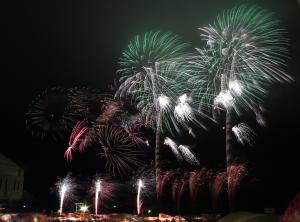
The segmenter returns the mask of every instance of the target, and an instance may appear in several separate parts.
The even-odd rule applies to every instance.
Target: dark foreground
[[[72,213],[66,214],[59,216],[51,217],[44,214],[33,213],[21,214],[0,214],[0,221],[7,222],[49,222],[64,221],[68,222],[75,221],[91,221],[114,222],[160,222],[164,221],[169,222],[227,222],[279,222],[279,216],[276,215],[260,214],[244,212],[236,212],[228,215],[222,218],[219,214],[208,214],[197,216],[187,216],[189,215],[181,216],[174,216],[163,214],[158,215],[160,216],[140,216],[129,214],[108,214],[102,215],[82,214],[78,213],[76,214]]]

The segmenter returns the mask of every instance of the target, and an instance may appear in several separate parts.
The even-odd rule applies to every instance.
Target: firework
[[[95,183],[95,215],[98,215],[98,206],[99,194],[101,190],[101,180],[97,180]]]
[[[101,156],[105,158],[107,162],[105,167],[114,174],[117,172],[121,175],[127,174],[131,171],[136,167],[144,164],[140,158],[142,155],[141,151],[136,145],[129,134],[124,130],[122,128],[113,126],[100,125],[95,128],[94,135],[94,141],[101,146],[100,152]]]
[[[183,178],[177,178],[173,181],[172,186],[172,196],[173,202],[174,202],[177,209],[178,210],[179,210],[180,204],[180,192],[182,187],[184,183],[185,182],[181,179]]]
[[[76,110],[76,111],[82,118],[90,120],[94,120],[100,115],[102,104],[104,101],[105,95],[104,95],[97,90],[86,87],[74,87],[76,88],[72,88],[68,91],[72,92],[73,96],[72,103]]]
[[[96,216],[99,212],[100,206],[106,205],[105,204],[105,202],[113,199],[113,195],[116,190],[118,186],[117,184],[110,181],[110,177],[106,175],[107,176],[100,176],[102,177],[96,176],[92,183],[92,186],[90,190],[91,195],[94,195],[94,204],[95,214]]]
[[[214,109],[207,109],[212,111],[215,117],[215,110],[222,109],[226,112],[226,161],[227,167],[233,164],[237,153],[232,143],[232,139],[234,132],[232,132],[233,122],[233,114],[241,115],[241,111],[254,111],[260,105],[267,94],[271,84],[275,82],[289,82],[293,79],[284,71],[286,64],[287,52],[286,48],[287,44],[287,40],[284,36],[284,31],[279,25],[279,21],[272,19],[273,15],[267,11],[260,8],[244,5],[226,11],[219,15],[214,23],[204,28],[200,28],[201,36],[206,42],[206,46],[201,49],[197,49],[198,55],[191,63],[194,67],[194,72],[190,73],[189,83],[191,84],[192,94],[201,105],[206,104],[208,107],[212,105]],[[250,134],[242,134],[245,143],[249,143]]]
[[[234,164],[228,167],[230,168],[227,169],[228,177],[227,181],[228,185],[228,187],[229,201],[231,205],[235,204],[233,202],[235,198],[236,193],[242,179],[247,175],[248,171],[247,166],[244,164]]]
[[[218,204],[218,200],[222,190],[226,183],[227,177],[227,172],[225,171],[221,171],[215,176],[211,185],[212,198],[213,206],[216,210]]]
[[[117,117],[125,115],[124,114],[124,103],[121,101],[111,99],[106,97],[103,101],[102,110],[102,111],[97,120],[102,123],[106,123],[113,122]]]
[[[121,121],[121,126],[130,136],[135,143],[139,146],[145,147],[150,145],[146,143],[146,139],[141,136],[141,132],[142,124],[138,122],[133,122],[125,120]]]
[[[26,123],[27,129],[31,130],[33,136],[43,138],[47,137],[55,140],[59,138],[63,132],[68,131],[72,128],[74,120],[78,117],[73,106],[71,102],[72,100],[72,95],[66,89],[55,87],[48,90],[45,90],[34,99],[29,106],[26,115]]]
[[[181,209],[180,208],[180,201],[185,191],[186,192],[188,190],[189,186],[189,172],[184,172],[183,176],[182,174],[181,182],[181,186],[179,190],[178,196],[176,197],[178,198],[176,202],[177,204],[177,210]]]
[[[89,129],[87,126],[87,122],[85,121],[79,121],[73,128],[72,132],[70,136],[69,142],[69,146],[65,152],[65,154],[64,155],[67,160],[71,161],[72,159],[72,152],[78,148],[82,151],[84,146],[82,142],[83,138]]]
[[[255,135],[255,133],[248,125],[244,123],[239,123],[241,124],[238,124],[233,127],[232,126],[232,130],[235,136],[239,143],[241,143],[242,145],[249,144],[247,145],[252,145],[252,142]]]
[[[207,183],[209,182],[212,176],[212,171],[205,168],[200,169],[202,170],[198,170],[190,172],[188,182],[189,180],[189,191],[190,197],[192,201],[193,205],[195,205],[198,195],[199,189]]]
[[[186,68],[182,61],[182,57],[188,56],[185,51],[187,44],[181,42],[177,36],[170,33],[164,34],[160,32],[149,32],[141,36],[136,36],[123,53],[119,61],[120,67],[118,71],[122,76],[119,80],[122,82],[115,95],[117,97],[130,97],[136,107],[140,112],[145,125],[153,127],[156,131],[155,158],[156,177],[158,183],[159,178],[159,171],[162,167],[161,156],[161,147],[162,143],[161,134],[164,130],[172,132],[177,131],[181,132],[181,128],[177,126],[178,122],[173,116],[173,110],[171,107],[178,95],[182,95],[186,89],[181,83],[183,83],[182,75]]]
[[[183,121],[194,119],[193,116],[193,111],[191,107],[188,102],[192,99],[188,97],[187,94],[184,94],[179,97],[179,103],[175,106],[174,113],[175,116],[178,120]]]
[[[280,222],[300,222],[300,193],[297,193],[295,197],[291,202],[288,207],[284,212],[280,219]]]
[[[157,193],[158,191],[158,197],[161,198],[162,198],[163,191],[165,187],[168,182],[172,182],[170,181],[175,177],[176,173],[173,171],[161,171],[160,174],[158,184],[158,188]]]
[[[138,180],[138,184],[137,199],[137,215],[140,215],[141,208],[142,204],[141,195],[141,190],[144,186],[142,180],[140,179]]]
[[[200,163],[193,153],[191,151],[189,146],[185,145],[180,145],[178,146],[178,150],[179,150],[181,154],[188,163],[194,166],[200,166]]]
[[[212,104],[213,99],[216,104],[221,104],[227,109],[232,106],[239,113],[238,108],[254,109],[254,104],[259,104],[267,93],[267,90],[270,84],[276,81],[286,82],[293,80],[284,70],[287,53],[286,46],[288,41],[284,36],[284,30],[279,26],[279,22],[273,19],[272,14],[258,7],[251,7],[247,5],[243,5],[226,11],[218,16],[216,21],[213,24],[203,28],[199,28],[202,32],[201,36],[208,44],[202,49],[198,49],[199,54],[197,59],[194,61],[195,69],[195,75],[190,79],[190,83],[194,84],[196,93],[208,104]]]
[[[178,146],[173,140],[168,137],[166,137],[164,141],[164,144],[170,147],[172,151],[175,156],[177,161],[180,163],[184,162],[183,161],[183,158],[178,150]]]
[[[56,187],[58,191],[60,199],[60,204],[59,213],[62,214],[63,212],[63,208],[64,204],[67,199],[72,199],[73,197],[73,193],[75,186],[76,186],[73,177],[72,179],[70,174],[68,174],[65,178],[61,179],[56,183]]]

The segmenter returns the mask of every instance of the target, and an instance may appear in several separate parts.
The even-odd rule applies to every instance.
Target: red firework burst
[[[189,190],[190,198],[194,206],[196,202],[200,188],[206,184],[208,184],[212,176],[212,171],[208,169],[204,168],[190,172],[189,177]]]
[[[82,143],[83,140],[85,136],[89,129],[89,128],[86,121],[79,121],[73,128],[69,141],[69,145],[66,151],[65,152],[64,157],[69,161],[73,160],[72,159],[72,152],[79,148],[80,151],[83,151],[84,147],[84,143]]]
[[[165,187],[168,182],[171,182],[172,178],[173,180],[176,174],[174,171],[162,171],[160,172],[159,181],[157,181],[158,185],[158,189],[157,190],[159,199],[160,198],[162,198],[162,195]]]
[[[280,222],[300,222],[300,193],[297,193],[297,194],[293,200],[291,202],[288,207],[283,214],[280,220]]]
[[[225,171],[221,171],[215,176],[211,185],[212,201],[214,209],[217,209],[219,197],[221,193],[222,189],[223,189],[226,183],[227,177],[227,172]]]
[[[229,166],[227,170],[228,176],[227,181],[228,185],[229,203],[233,206],[235,199],[236,193],[243,178],[247,175],[248,171],[246,164],[234,164],[230,166]]]

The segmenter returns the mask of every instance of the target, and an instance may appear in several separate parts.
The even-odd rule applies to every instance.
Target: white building
[[[20,166],[11,160],[0,153],[0,205],[3,205],[10,204],[16,201],[21,201],[23,196],[24,169],[20,167]]]

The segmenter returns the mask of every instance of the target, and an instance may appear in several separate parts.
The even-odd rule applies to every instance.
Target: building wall
[[[3,202],[17,201],[22,200],[23,193],[24,171],[22,168],[12,161],[6,157],[1,154],[0,155],[0,201]]]

